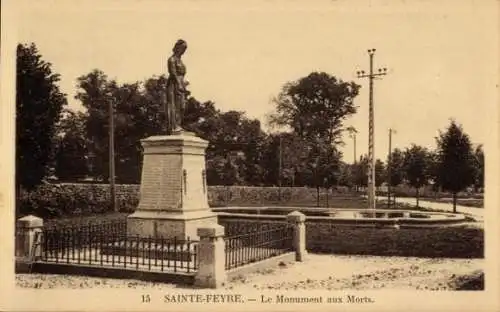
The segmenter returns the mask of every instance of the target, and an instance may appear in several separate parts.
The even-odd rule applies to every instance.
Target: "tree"
[[[242,128],[244,136],[242,140],[247,144],[243,144],[242,149],[243,155],[242,172],[241,170],[242,176],[246,184],[253,185],[261,185],[264,181],[263,179],[265,171],[262,165],[264,154],[265,142],[266,134],[262,131],[260,120],[245,118],[242,122],[241,128]]]
[[[339,179],[339,163],[341,158],[341,154],[332,144],[321,139],[309,140],[299,137],[296,133],[290,132],[283,132],[269,135],[263,159],[263,166],[268,174],[268,178],[274,185],[279,184],[279,172],[281,168],[281,174],[282,184],[296,186],[303,186],[324,187],[329,188],[337,184]]]
[[[109,171],[108,165],[109,151],[109,107],[112,102],[115,122],[115,158],[117,180],[126,183],[139,183],[142,158],[140,140],[146,137],[162,133],[164,121],[163,106],[165,76],[153,77],[142,83],[128,83],[119,85],[98,69],[78,78],[78,92],[76,98],[80,100],[87,111],[86,133],[89,143],[89,151],[95,155],[96,161],[95,168],[100,178],[107,179]],[[207,180],[211,183],[223,183],[221,176],[225,165],[238,172],[234,183],[239,184],[245,183],[260,184],[265,175],[260,164],[263,156],[265,135],[258,120],[247,118],[243,112],[234,111],[220,112],[213,102],[201,102],[190,96],[187,100],[182,128],[195,133],[210,143],[206,151],[207,165]],[[231,152],[233,161],[227,165],[226,157]]]
[[[117,181],[121,183],[139,183],[142,163],[142,149],[140,140],[148,136],[161,134],[163,121],[162,116],[162,76],[149,78],[143,83],[137,82],[118,85],[114,80],[109,80],[106,74],[99,70],[94,70],[88,74],[78,78],[78,91],[76,96],[87,110],[86,135],[88,142],[88,152],[94,155],[94,172],[97,178],[107,179],[109,174],[109,117],[110,103],[113,107],[115,142],[115,170]]]
[[[475,148],[474,153],[474,184],[475,192],[477,192],[481,191],[481,193],[484,186],[484,154],[483,150],[482,145],[479,145]]]
[[[269,122],[271,126],[283,127],[288,127],[300,137],[309,139],[316,138],[321,138],[326,140],[331,143],[338,143],[342,142],[341,138],[343,130],[346,130],[343,123],[345,119],[356,112],[356,107],[352,100],[358,95],[360,86],[352,82],[345,82],[335,77],[323,72],[314,72],[296,81],[285,84],[280,94],[274,100],[276,107],[276,111],[269,116]]]
[[[435,196],[436,198],[437,196],[437,192],[438,192],[440,188],[438,176],[439,156],[437,152],[435,151],[428,151],[427,163],[427,167],[429,182],[431,183],[432,187],[432,191],[434,192]]]
[[[239,157],[238,153],[229,153],[226,157],[226,161],[223,168],[221,181],[223,185],[229,186],[241,184],[242,180],[239,173],[238,163]]]
[[[196,134],[209,142],[208,152],[214,151],[214,147],[212,143],[215,139],[220,126],[220,111],[215,107],[215,103],[209,101],[202,103],[197,100],[193,97],[190,97],[187,101],[183,121],[183,127],[188,131],[196,133]]]
[[[86,146],[87,144],[85,134],[85,124],[87,116],[81,112],[74,112],[66,109],[64,115],[58,127],[57,140],[57,147],[55,163],[55,173],[59,180],[73,181],[79,178],[85,177],[89,173],[88,169]]]
[[[319,164],[319,170],[320,178],[322,182],[322,186],[327,189],[333,188],[339,185],[340,181],[341,169],[341,162],[342,154],[335,148],[331,144],[325,143],[322,148]]]
[[[267,173],[266,181],[271,185],[279,185],[279,171],[281,170],[281,175],[282,185],[296,186],[301,184],[301,180],[300,175],[305,171],[308,156],[307,141],[292,132],[282,132],[280,133],[272,134],[268,136],[267,142],[264,153],[262,165]],[[280,167],[280,156],[281,157],[281,169]]]
[[[83,106],[86,110],[87,118],[85,131],[88,142],[88,152],[94,155],[94,171],[96,178],[108,180],[109,174],[109,102],[115,100],[113,97],[113,90],[118,88],[116,82],[108,79],[107,75],[103,72],[96,69],[89,73],[78,78],[77,81],[77,93],[74,98],[80,100]],[[112,105],[116,108],[116,100]]]
[[[341,186],[345,186],[349,188],[355,187],[354,186],[354,178],[353,174],[354,166],[353,164],[349,164],[342,161],[339,165],[339,179],[338,184]]]
[[[386,167],[384,163],[384,162],[379,159],[376,159],[375,168],[375,186],[378,187],[382,185],[382,184],[386,179]]]
[[[257,185],[263,183],[263,169],[261,165],[264,149],[265,133],[261,130],[260,120],[247,118],[243,112],[230,111],[220,114],[221,131],[220,135],[215,142],[219,143],[218,150],[222,153],[233,153],[234,164],[238,170],[238,175],[241,179],[239,183]]]
[[[193,102],[192,113],[190,119],[190,123],[186,123],[185,127],[196,132],[203,138],[209,141],[209,145],[207,149],[207,160],[212,159],[224,159],[231,154],[231,170],[237,170],[238,179],[234,180],[236,184],[250,183],[254,185],[262,183],[265,175],[261,164],[264,152],[266,135],[262,130],[259,120],[247,118],[243,112],[235,111],[230,111],[222,113],[215,109],[213,103],[209,102],[202,104]],[[216,162],[211,162],[206,165],[213,164],[217,166],[206,170],[225,170]],[[205,112],[205,116],[197,115],[201,112]]]
[[[353,165],[353,173],[355,185],[358,186],[366,187],[368,184],[368,159],[367,155],[363,155],[359,158],[361,159]]]
[[[330,142],[325,139],[317,138],[316,140],[307,142],[306,145],[306,151],[307,151],[304,171],[302,172],[303,182],[306,185],[316,187],[317,193],[317,204],[319,207],[320,187],[329,189],[338,184],[339,176],[341,154]]]
[[[407,148],[404,154],[404,161],[405,175],[408,182],[410,186],[414,187],[416,191],[416,204],[419,208],[419,189],[428,183],[428,152],[426,148],[414,144],[409,148]]]
[[[66,96],[60,90],[58,84],[60,76],[52,71],[52,63],[45,62],[34,43],[29,45],[19,44],[17,50],[16,91],[16,186],[30,189],[39,184],[49,171],[49,164],[53,160],[55,151],[53,141],[56,131],[56,125],[60,120],[63,108],[67,103]]]
[[[351,166],[353,183],[357,186],[367,187],[368,185],[369,164],[369,160],[367,154],[361,156],[359,160]],[[375,186],[377,187],[381,186],[385,179],[386,173],[386,167],[384,163],[378,158],[375,163]]]
[[[163,91],[166,82],[166,77],[162,75],[158,77],[156,76],[147,79],[142,85],[143,101],[140,110],[143,121],[141,125],[144,137],[148,137],[154,135],[156,135],[162,131],[164,122],[163,104],[165,100]],[[187,110],[190,108],[191,99],[188,99]]]
[[[475,175],[474,166],[474,156],[471,143],[468,135],[463,131],[462,127],[452,120],[449,126],[445,132],[440,132],[438,137],[436,138],[437,142],[439,159],[438,175],[439,183],[444,190],[452,192],[453,196],[453,211],[456,212],[456,203],[457,193],[463,190],[467,187],[473,184]]]
[[[237,163],[238,154],[231,153],[226,156],[221,156],[217,155],[207,160],[207,184],[216,185],[220,185],[229,186],[241,184],[242,180],[239,174]]]
[[[388,167],[390,167],[390,175],[388,178],[389,183],[391,187],[395,187],[399,185],[403,182],[404,174],[404,155],[401,150],[396,148],[392,151]],[[394,193],[394,201],[395,203],[396,197]]]
[[[148,136],[148,132],[152,126],[148,124],[150,120],[148,115],[150,112],[145,108],[147,104],[140,83],[129,83],[117,86],[111,85],[110,87],[111,95],[115,104],[114,117],[115,147],[115,162],[116,166],[115,171],[117,180],[121,183],[139,183],[142,163],[142,149],[140,140]],[[106,134],[105,139],[110,138]]]
[[[227,158],[220,156],[214,156],[216,157],[207,158],[206,163],[206,177],[208,185],[224,185],[224,168],[227,164]]]

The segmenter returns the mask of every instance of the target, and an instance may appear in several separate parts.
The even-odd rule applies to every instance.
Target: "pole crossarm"
[[[371,77],[374,78],[379,76],[383,76],[387,75],[387,72],[382,72],[380,73],[376,73],[371,75],[369,74],[358,74],[358,78],[367,78]]]

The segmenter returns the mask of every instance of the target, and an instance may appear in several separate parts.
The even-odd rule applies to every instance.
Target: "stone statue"
[[[182,121],[187,97],[190,93],[186,88],[189,83],[184,78],[186,74],[186,68],[181,58],[187,49],[187,45],[186,41],[179,39],[174,46],[172,56],[168,60],[168,71],[169,75],[166,84],[166,100],[164,104],[165,105],[166,121],[166,131],[168,135],[181,132],[182,130]]]

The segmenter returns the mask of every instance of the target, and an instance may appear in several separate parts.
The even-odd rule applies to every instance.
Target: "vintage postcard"
[[[14,0],[1,2],[1,178],[1,309],[7,311],[324,311],[500,311],[499,293],[498,124],[498,84],[499,64],[498,1],[446,0],[292,0],[213,1],[133,0]]]

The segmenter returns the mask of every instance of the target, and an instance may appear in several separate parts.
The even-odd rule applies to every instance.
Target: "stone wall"
[[[321,252],[337,254],[368,255],[391,256],[420,257],[480,258],[484,258],[484,231],[480,228],[466,226],[403,228],[399,229],[389,228],[362,227],[355,224],[338,224],[325,218],[324,220],[306,220],[306,246],[309,252]]]
[[[399,256],[410,257],[439,257],[462,258],[484,258],[484,229],[466,225],[462,226],[434,227],[423,226],[412,228],[378,228],[368,224],[362,224],[352,220],[348,222],[320,217],[306,218],[306,248],[309,252],[345,255]],[[219,223],[232,232],[234,228],[247,228],[259,223],[263,222],[268,224],[286,222],[285,216],[256,215],[234,214],[224,213],[219,216]]]

